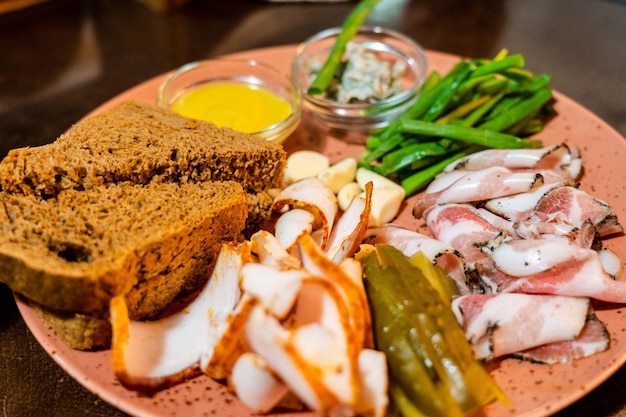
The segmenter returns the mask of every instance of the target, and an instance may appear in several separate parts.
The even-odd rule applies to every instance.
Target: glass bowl
[[[172,110],[189,117],[210,121],[221,127],[226,126],[258,136],[280,144],[296,129],[300,122],[302,97],[289,76],[269,66],[254,60],[220,59],[213,59],[188,63],[173,71],[159,87],[157,95],[157,106]],[[280,105],[284,110],[284,117],[258,125],[261,121],[265,122],[268,117],[274,117],[275,112],[269,111],[268,100],[271,105]],[[204,88],[204,94],[215,94],[211,97],[196,95],[193,107],[179,104],[191,97],[190,93],[197,92]],[[261,94],[262,100],[256,96],[251,99],[249,94]],[[219,122],[215,112],[209,113],[211,108],[219,113]],[[207,92],[206,87],[217,87],[212,89],[212,93]],[[219,103],[219,107],[210,107],[213,102]]]
[[[423,48],[413,40],[398,32],[386,28],[362,26],[351,41],[361,44],[365,52],[372,52],[381,61],[387,61],[392,65],[399,61],[405,64],[405,70],[399,78],[402,90],[390,96],[373,102],[340,102],[321,95],[312,96],[307,93],[308,88],[313,79],[312,68],[325,62],[341,28],[331,28],[320,32],[299,44],[292,62],[292,78],[303,97],[303,103],[329,127],[346,130],[368,131],[385,126],[400,115],[414,102],[421,87],[425,80],[427,71],[427,61]]]

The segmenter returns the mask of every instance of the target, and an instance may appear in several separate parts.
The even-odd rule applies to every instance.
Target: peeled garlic
[[[369,227],[379,227],[391,221],[397,214],[404,199],[404,190],[398,187],[374,186],[372,196],[370,219]]]
[[[330,166],[330,162],[327,156],[315,151],[307,150],[301,150],[292,153],[288,158],[284,172],[284,179],[286,184],[290,184],[305,178],[310,178],[315,177],[321,172]]]
[[[353,198],[361,194],[363,190],[360,185],[355,182],[350,182],[342,187],[337,193],[337,197],[339,208],[343,211],[345,211],[353,200]]]
[[[354,180],[357,168],[357,161],[353,158],[346,158],[328,167],[318,174],[318,178],[324,181],[331,189],[336,195],[342,187]]]
[[[365,184],[371,181],[373,184],[374,189],[383,187],[390,188],[394,188],[402,192],[403,197],[404,199],[404,190],[402,186],[383,176],[373,171],[363,168],[358,168],[356,172],[356,182],[360,185],[362,189],[365,189]]]

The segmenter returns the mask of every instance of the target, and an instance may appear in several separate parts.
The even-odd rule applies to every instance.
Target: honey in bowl
[[[229,127],[242,132],[251,133],[258,132],[279,123],[290,115],[292,111],[291,105],[285,100],[264,87],[232,82],[207,84],[189,91],[178,97],[171,107],[173,111],[188,117],[212,122],[219,127]]]

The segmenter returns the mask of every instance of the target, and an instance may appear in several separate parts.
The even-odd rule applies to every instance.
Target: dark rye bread
[[[282,147],[255,136],[217,127],[211,123],[189,119],[151,104],[129,101],[81,121],[51,144],[35,147],[18,148],[10,151],[0,164],[0,183],[4,192],[40,195],[46,197],[53,196],[63,189],[82,190],[105,184],[128,182],[138,184],[174,182],[217,181],[233,180],[239,182],[247,193],[257,193],[282,186],[286,155]]]
[[[0,193],[0,198],[3,208],[0,212],[0,279],[16,292],[52,310],[92,314],[97,317],[107,310],[110,297],[125,293],[131,318],[138,320],[154,318],[176,298],[199,287],[207,279],[222,242],[240,240],[247,213],[247,200],[242,187],[236,182],[202,182],[181,184],[123,184],[95,187],[85,191],[67,190],[58,193],[56,198],[43,199],[38,196]]]
[[[248,235],[264,225],[271,214],[272,198],[266,193],[269,189],[281,186],[286,157],[282,147],[252,136],[227,129],[219,129],[209,123],[192,120],[144,103],[127,102],[79,122],[50,145],[12,150],[0,164],[0,182],[5,198],[22,196],[39,197],[53,202],[69,190],[87,191],[104,186],[129,183],[158,188],[158,184],[182,184],[222,180],[233,180],[239,183],[246,195],[247,209],[244,233]],[[29,301],[51,328],[73,348],[88,349],[108,346],[111,334],[106,299],[119,288],[97,289],[105,295],[100,301],[87,301],[78,296],[59,297],[63,290],[25,288],[19,277],[11,280],[11,287],[36,299]],[[126,295],[131,317],[137,320],[155,318],[175,296],[195,286],[197,275],[189,273],[185,260],[197,261],[194,257],[184,253],[159,271],[158,279],[142,279],[153,272],[142,269]],[[215,218],[213,226],[227,241],[240,225],[240,212],[238,204],[234,211],[224,210]],[[0,268],[0,281],[9,281],[4,270]],[[0,263],[11,270],[4,258],[0,256]],[[100,239],[99,235],[91,233],[90,238]],[[176,262],[183,262],[183,267],[175,267]],[[213,250],[207,252],[209,260]]]

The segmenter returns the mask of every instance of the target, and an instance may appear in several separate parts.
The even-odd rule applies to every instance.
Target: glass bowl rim
[[[194,70],[213,64],[232,64],[241,65],[241,67],[258,68],[264,71],[268,71],[284,81],[288,87],[288,98],[282,97],[287,100],[291,107],[292,111],[286,118],[261,130],[253,132],[249,132],[249,134],[259,136],[271,141],[273,136],[281,135],[282,131],[288,129],[294,124],[299,122],[301,115],[302,93],[290,75],[274,67],[256,59],[224,58],[218,57],[198,60],[186,63],[171,71],[159,85],[156,98],[157,106],[164,108],[170,108],[171,103],[165,99],[165,90],[171,83],[182,75]],[[219,80],[225,81],[236,79],[248,85],[264,85],[251,83],[246,80],[241,80],[234,75],[227,75]],[[248,75],[263,81],[262,77],[257,76],[253,74]],[[265,83],[266,88],[272,83]]]
[[[296,75],[300,65],[303,50],[318,41],[336,36],[340,33],[342,27],[334,27],[325,29],[315,34],[298,44],[292,64],[292,81],[305,100],[320,107],[341,109],[345,109],[349,111],[368,110],[392,106],[403,103],[418,92],[425,80],[428,69],[428,61],[423,47],[411,38],[398,31],[380,26],[365,26],[360,27],[355,36],[366,34],[387,35],[396,40],[404,43],[416,52],[415,57],[408,57],[409,66],[415,75],[416,81],[407,88],[398,93],[372,103],[343,103],[323,97],[312,96],[306,93],[306,88],[300,84]],[[403,61],[407,61],[406,57],[400,57]]]

